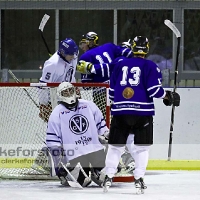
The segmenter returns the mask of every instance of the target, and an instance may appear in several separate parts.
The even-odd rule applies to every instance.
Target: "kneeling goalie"
[[[57,94],[59,98],[59,103],[54,109],[51,114],[49,118],[47,131],[46,136],[46,142],[48,149],[49,154],[51,158],[51,173],[53,176],[54,172],[58,176],[61,181],[61,184],[65,185],[69,180],[69,176],[68,170],[71,171],[79,162],[82,167],[82,171],[81,169],[78,176],[77,181],[82,187],[86,186],[90,184],[92,180],[100,186],[102,182],[100,177],[101,171],[105,166],[105,154],[104,147],[99,141],[99,137],[107,137],[108,130],[106,123],[102,114],[98,107],[94,103],[90,101],[79,99],[76,97],[76,93],[75,88],[71,83],[67,82],[62,82],[59,86],[57,90]],[[90,168],[90,164],[92,167],[91,179],[90,177],[88,180]],[[70,168],[69,166],[67,171],[64,166],[68,162],[70,163]]]

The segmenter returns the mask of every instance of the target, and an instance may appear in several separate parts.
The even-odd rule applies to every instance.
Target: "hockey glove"
[[[168,98],[164,99],[163,98],[163,102],[166,106],[170,106],[173,105],[177,107],[180,105],[180,95],[178,93],[169,91],[166,91],[166,97]]]
[[[91,74],[91,71],[93,64],[89,62],[83,61],[85,60],[80,60],[77,65],[76,68],[77,71],[83,74]]]
[[[109,131],[104,131],[106,132],[102,135],[99,135],[98,137],[101,144],[108,144],[109,135]]]
[[[77,86],[76,89],[76,97],[79,99],[81,99],[81,95],[80,90]]]
[[[44,122],[48,122],[49,117],[52,111],[52,106],[50,102],[46,105],[42,104],[41,104],[39,108],[40,110],[39,116]]]

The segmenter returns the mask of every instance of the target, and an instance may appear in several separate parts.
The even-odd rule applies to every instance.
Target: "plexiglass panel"
[[[164,25],[164,19],[168,19],[172,21],[173,11],[171,10],[130,10],[128,11],[122,10],[118,12],[118,43],[126,41],[140,35],[145,36],[149,39],[150,46],[150,50],[147,58],[157,63],[157,64],[161,70],[166,69],[172,69],[172,47],[173,43],[172,36],[172,32],[169,28]]]
[[[182,70],[196,71],[200,71],[200,25],[199,27],[200,21],[200,10],[185,10],[184,13],[184,69]]]
[[[7,68],[15,70],[39,70],[40,65],[43,65],[44,61],[49,57],[48,53],[40,35],[39,26],[43,16],[46,12],[49,16],[50,14],[50,19],[46,25],[44,29],[44,35],[49,47],[53,53],[55,49],[55,11],[51,10],[3,10],[1,15],[2,25],[1,33],[2,59],[2,68]]]

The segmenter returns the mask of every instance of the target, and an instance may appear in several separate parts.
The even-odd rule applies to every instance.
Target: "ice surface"
[[[62,187],[58,181],[29,181],[7,180],[0,180],[0,199],[5,200],[80,200],[123,200],[121,199],[128,200],[200,200],[200,171],[147,171],[145,178],[145,182],[148,187],[143,195],[136,195],[135,192],[134,183],[114,183],[107,193],[103,193],[103,189],[98,187],[94,184],[82,190],[66,187]]]

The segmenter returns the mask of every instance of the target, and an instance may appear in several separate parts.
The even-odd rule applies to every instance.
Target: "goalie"
[[[53,160],[54,167],[50,170],[54,171],[54,169],[62,184],[67,182],[67,177],[68,173],[66,171],[63,167],[63,164],[70,163],[70,168],[74,168],[78,163],[80,163],[85,173],[85,175],[80,169],[79,175],[77,180],[82,186],[86,186],[91,183],[91,179],[99,185],[101,185],[102,182],[100,178],[101,171],[105,166],[105,154],[104,147],[99,141],[99,137],[105,137],[108,132],[107,126],[103,116],[99,109],[93,102],[80,99],[77,98],[75,88],[71,83],[67,82],[63,82],[58,86],[57,92],[59,103],[54,109],[51,114],[49,119],[46,137],[46,143],[51,153]],[[92,175],[90,181],[88,181],[89,174],[90,168],[90,164],[92,167]]]

